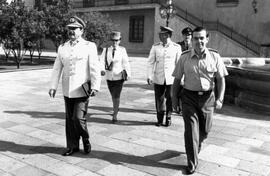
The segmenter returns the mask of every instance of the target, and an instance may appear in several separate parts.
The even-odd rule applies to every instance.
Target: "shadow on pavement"
[[[24,114],[29,115],[33,118],[52,118],[65,119],[65,113],[63,112],[49,112],[31,111],[4,111],[4,113],[15,114]],[[102,118],[100,117],[95,117],[97,116],[104,115],[109,116],[107,115],[111,116],[111,114],[109,113],[89,113],[88,111],[88,115],[91,117],[86,119],[88,120],[86,121],[97,123],[111,124],[112,123],[111,118],[109,119]],[[143,125],[154,125],[154,122],[142,121],[124,120],[119,120],[117,124],[118,125],[134,126]],[[111,108],[107,108],[107,110],[106,111],[106,107],[95,107],[98,111],[100,108],[104,108],[105,110],[105,112],[110,109],[111,111]],[[130,109],[127,108],[123,108],[125,111],[130,112]],[[141,113],[144,113],[144,110],[141,110]],[[122,109],[121,110],[122,112]]]
[[[155,110],[143,109],[126,108],[124,108],[120,107],[119,110],[119,112],[124,112],[133,113],[131,112],[138,113],[150,114],[154,114],[156,113]],[[104,112],[112,112],[112,107],[96,106],[89,106],[89,112],[87,113],[91,114],[91,111],[92,110],[96,110]],[[94,113],[92,113],[92,114],[96,114]]]
[[[128,120],[124,120],[120,119],[122,120],[118,120],[116,124],[115,122],[115,125],[132,126],[148,125],[149,125],[153,126],[155,123],[156,122],[142,121],[138,121]],[[89,122],[100,123],[108,124],[112,124],[112,120],[110,119],[101,118],[97,117],[91,117],[91,114],[90,116],[90,120],[88,120]]]
[[[223,115],[235,117],[240,118],[248,119],[261,120],[270,121],[270,119],[269,115],[265,114],[264,114],[261,112],[255,112],[255,111],[242,108],[235,105],[233,105],[227,104],[223,106],[221,110],[216,110],[215,112],[218,114],[223,114]]]
[[[33,118],[54,118],[65,119],[65,113],[61,112],[49,112],[33,111],[4,111],[4,113],[15,114],[25,114],[29,115]]]
[[[86,155],[81,151],[72,155],[72,157],[91,158],[101,159],[102,160],[107,161],[113,164],[124,164],[122,165],[129,164],[146,166],[155,167],[166,168],[178,170],[184,170],[186,166],[173,163],[169,163],[161,162],[160,161],[178,157],[185,153],[175,151],[167,150],[163,152],[153,155],[146,156],[144,157],[114,152],[93,150],[90,154]],[[0,141],[0,151],[3,152],[7,151],[20,154],[55,154],[60,155],[66,150],[62,147],[54,146],[50,143],[39,146],[34,146],[22,144],[18,144],[13,142],[7,141]]]
[[[128,83],[123,85],[125,86],[123,87],[132,88],[139,88],[149,90],[153,90],[154,91],[153,85],[143,84],[134,84]]]

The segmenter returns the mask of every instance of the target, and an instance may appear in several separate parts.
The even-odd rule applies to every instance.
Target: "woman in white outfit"
[[[131,72],[129,63],[129,59],[125,48],[119,45],[121,41],[121,33],[117,31],[113,31],[111,35],[112,46],[108,47],[109,48],[104,48],[101,57],[102,64],[103,66],[103,70],[105,70],[105,74],[107,82],[107,85],[111,95],[113,104],[113,115],[112,122],[115,123],[117,122],[117,115],[119,110],[120,100],[120,96],[122,89],[124,81],[128,79],[130,76]]]

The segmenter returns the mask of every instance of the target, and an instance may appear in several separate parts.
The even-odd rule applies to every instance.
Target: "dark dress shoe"
[[[91,152],[91,145],[88,139],[83,139],[83,142],[84,152],[87,154]]]
[[[162,126],[162,123],[158,122],[155,124],[157,127]]]
[[[79,150],[79,148],[75,148],[73,149],[69,149],[62,154],[64,156],[70,156],[76,152],[80,151]]]
[[[171,126],[171,118],[169,116],[167,119],[166,117],[166,121],[165,125],[166,127]]]
[[[112,121],[112,123],[117,123],[118,119],[117,121],[117,118],[113,118]]]
[[[187,175],[191,175],[191,174],[195,173],[196,167],[192,167],[188,166],[186,168],[186,173]]]

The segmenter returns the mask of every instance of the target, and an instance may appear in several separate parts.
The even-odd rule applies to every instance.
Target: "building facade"
[[[173,4],[177,11],[176,16],[169,20],[169,27],[175,30],[171,40],[177,42],[181,40],[181,30],[187,26],[193,28],[196,26],[205,26],[210,32],[211,41],[210,39],[209,47],[219,50],[222,56],[247,57],[261,56],[269,51],[270,39],[270,34],[268,29],[270,16],[269,10],[266,8],[270,6],[270,0],[247,0],[243,1],[237,0],[174,0]],[[158,35],[159,27],[166,24],[166,20],[161,18],[160,13],[160,7],[166,5],[166,0],[72,0],[75,12],[82,12],[97,11],[108,14],[113,21],[117,26],[115,30],[122,31],[122,43],[127,49],[129,53],[140,53],[144,54],[148,53],[152,45],[159,41]],[[24,0],[30,6],[36,6],[43,3],[51,4],[58,0]]]

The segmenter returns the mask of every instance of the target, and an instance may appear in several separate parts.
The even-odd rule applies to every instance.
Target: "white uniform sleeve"
[[[127,52],[125,48],[123,48],[123,56],[122,63],[123,61],[122,65],[123,63],[123,69],[125,69],[129,78],[131,77],[131,70],[129,60],[129,56],[128,58]]]
[[[53,89],[57,90],[59,82],[62,72],[63,68],[63,64],[61,60],[61,46],[59,46],[58,51],[57,57],[56,57],[53,68],[50,81],[50,88]]]
[[[100,90],[101,78],[101,74],[100,63],[98,58],[97,49],[96,45],[94,43],[90,43],[89,55],[88,60],[89,58],[89,65],[91,85],[91,89]]]
[[[147,78],[151,79],[152,80],[153,80],[153,76],[156,59],[155,51],[155,47],[153,45],[152,47],[149,54],[147,65]]]
[[[102,54],[100,56],[100,67],[102,71],[105,71],[105,58],[106,48],[103,48]]]

